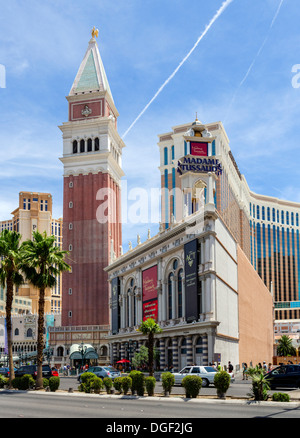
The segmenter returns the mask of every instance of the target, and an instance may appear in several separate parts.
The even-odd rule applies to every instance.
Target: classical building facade
[[[151,316],[157,320],[164,332],[156,336],[156,347],[160,353],[160,368],[171,367],[178,369],[193,363],[202,364],[218,361],[225,365],[230,361],[238,367],[244,362],[254,363],[265,360],[271,361],[273,353],[273,297],[250,262],[250,227],[246,220],[248,208],[244,199],[233,202],[233,195],[221,212],[218,190],[227,163],[219,152],[219,148],[227,137],[221,124],[203,125],[197,120],[193,123],[174,127],[172,132],[159,136],[162,184],[162,220],[159,233],[112,262],[107,269],[111,286],[111,306],[112,318],[110,339],[112,361],[131,356],[134,350],[147,340],[137,331],[139,323]],[[235,174],[231,178],[236,181],[238,169],[229,155],[229,170]],[[240,187],[239,196],[246,196],[247,192],[243,193]]]

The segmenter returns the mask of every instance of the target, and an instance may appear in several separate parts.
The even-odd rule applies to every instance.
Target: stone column
[[[163,369],[164,369],[166,365],[165,350],[165,340],[164,338],[160,338],[159,341],[160,360],[160,368]]]
[[[192,336],[190,335],[189,334],[186,338],[187,356],[187,366],[191,366],[193,363],[194,362],[193,357],[193,353]]]
[[[178,371],[178,340],[175,336],[173,339],[172,337],[172,348],[173,364],[172,363],[175,372]]]

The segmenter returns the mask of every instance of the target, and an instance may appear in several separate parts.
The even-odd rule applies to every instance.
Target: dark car
[[[26,366],[22,366],[15,371],[15,377],[21,377],[27,374],[31,375],[34,378],[36,378],[37,374],[37,365],[24,365]],[[49,379],[53,375],[51,369],[49,365],[43,365],[42,368],[42,372],[43,378],[45,378]]]
[[[9,368],[7,367],[0,367],[0,374],[6,377],[10,376],[9,375]]]
[[[85,371],[79,374],[77,379],[80,383],[81,381],[81,375],[85,372],[90,372],[103,379],[103,378],[108,377],[112,379],[116,378],[121,376],[121,374],[118,370],[111,366],[92,366],[94,367],[90,367]]]
[[[277,387],[291,387],[300,388],[300,365],[281,365],[269,372],[265,375],[265,379],[267,379],[271,389],[275,389]]]

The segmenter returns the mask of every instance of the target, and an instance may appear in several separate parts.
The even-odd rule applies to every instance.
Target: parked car
[[[51,370],[52,376],[59,377],[59,373],[57,369],[56,368],[52,368]]]
[[[25,375],[25,374],[29,374],[34,378],[36,378],[37,374],[37,365],[24,365],[26,366],[22,366],[15,371],[15,377],[21,377]],[[52,373],[51,369],[49,365],[42,365],[42,372],[43,378],[47,378],[48,380],[51,376],[52,378]]]
[[[291,387],[300,388],[300,365],[282,365],[275,368],[266,374],[265,375],[265,379],[267,379],[271,389],[275,389],[277,387]]]
[[[183,378],[188,375],[194,375],[198,376],[202,378],[202,386],[205,387],[209,386],[210,384],[214,384],[214,377],[215,375],[218,371],[214,368],[210,366],[186,366],[188,367],[184,367],[181,371],[177,373],[173,373],[175,378],[175,385],[177,384],[181,385],[182,383]],[[231,382],[235,381],[234,375],[233,373],[229,373],[231,377]]]
[[[0,374],[4,376],[4,377],[8,377],[9,375],[9,368],[7,367],[0,367]]]
[[[91,367],[90,367],[85,371],[79,374],[77,379],[80,383],[81,381],[81,377],[84,372],[89,372],[93,373],[98,377],[102,378],[109,377],[112,379],[116,378],[121,376],[121,374],[118,370],[111,366],[93,366]]]

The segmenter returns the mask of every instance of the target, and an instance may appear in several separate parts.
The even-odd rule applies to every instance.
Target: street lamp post
[[[53,356],[53,349],[49,347],[47,347],[44,352],[44,355],[47,360],[48,364],[49,365],[50,365],[50,361],[52,356]]]
[[[80,352],[82,360],[82,370],[83,368],[83,363],[85,355],[87,350],[87,346],[82,342],[78,348],[79,353]]]

